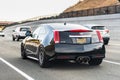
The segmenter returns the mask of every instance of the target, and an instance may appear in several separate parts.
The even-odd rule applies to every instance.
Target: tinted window
[[[29,28],[20,28],[20,31],[29,31],[31,29]]]
[[[92,29],[97,30],[104,30],[106,28],[103,26],[93,26]]]
[[[33,38],[37,38],[41,35],[45,34],[46,32],[44,27],[41,26],[37,28],[33,33]]]

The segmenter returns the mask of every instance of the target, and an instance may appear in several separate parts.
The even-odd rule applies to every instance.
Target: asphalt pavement
[[[21,39],[18,43],[17,41],[13,42],[11,37],[9,33],[9,37],[8,35],[5,37],[0,37],[0,80],[120,80],[120,51],[119,53],[120,47],[120,42],[118,41],[113,41],[111,40],[109,44],[109,45],[104,46],[106,47],[106,57],[103,62],[100,66],[90,66],[87,64],[79,64],[68,62],[59,62],[53,63],[53,65],[49,68],[40,68],[38,61],[30,59],[24,60],[21,58],[20,53],[20,42],[22,41]]]

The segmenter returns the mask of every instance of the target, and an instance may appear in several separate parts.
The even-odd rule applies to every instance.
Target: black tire
[[[4,37],[4,35],[1,36]]]
[[[88,65],[94,65],[92,66],[96,65],[100,65],[102,63],[103,59],[91,59],[88,63],[90,64]]]
[[[21,46],[21,55],[22,59],[27,59],[27,55],[25,51],[25,49],[22,43]]]
[[[17,35],[16,40],[19,41],[19,36],[18,37]]]
[[[13,37],[12,35],[12,40],[15,41],[14,35]]]
[[[49,64],[48,57],[45,53],[45,52],[44,48],[41,48],[38,53],[38,58],[40,67],[45,68],[49,67]]]
[[[110,41],[105,41],[104,44],[107,45],[108,45],[108,42]]]

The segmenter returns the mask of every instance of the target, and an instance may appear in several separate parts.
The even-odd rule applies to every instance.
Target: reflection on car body
[[[21,56],[24,60],[25,59],[29,56],[31,56],[37,58],[41,67],[47,67],[49,64],[51,60],[61,59],[64,60],[74,60],[77,62],[87,62],[91,65],[97,65],[101,64],[102,61],[105,56],[105,48],[103,42],[103,40],[99,31],[92,31],[92,30],[87,28],[80,25],[74,24],[67,24],[65,25],[61,23],[51,23],[47,24],[43,24],[39,25],[39,27],[33,32],[32,37],[30,36],[26,37],[22,42],[21,45]]]

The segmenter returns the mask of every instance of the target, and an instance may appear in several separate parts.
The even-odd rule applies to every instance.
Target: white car
[[[97,30],[100,31],[101,34],[103,38],[104,44],[107,45],[109,43],[110,37],[109,31],[105,26],[97,24],[86,24],[88,25],[84,25],[84,26],[89,28],[93,30]]]
[[[27,36],[25,35],[27,31],[31,31],[31,27],[29,26],[19,26],[21,27],[17,27],[14,31],[13,29],[12,38],[13,41],[15,41],[15,38],[18,42],[20,40],[18,39],[23,39]]]
[[[4,37],[5,35],[3,31],[0,31],[0,36]]]

